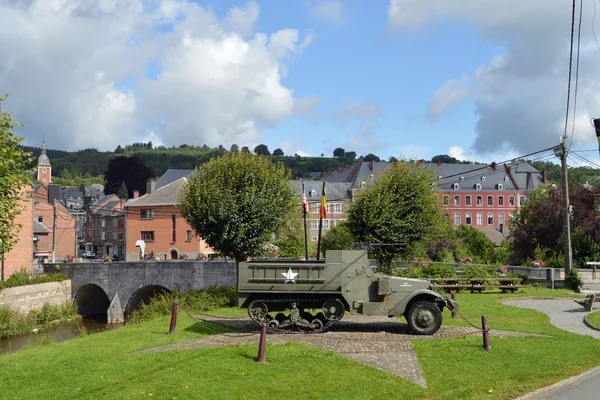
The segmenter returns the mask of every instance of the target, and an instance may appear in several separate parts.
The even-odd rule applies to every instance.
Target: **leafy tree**
[[[438,162],[452,164],[457,164],[461,163],[460,161],[455,158],[448,155],[436,155],[431,159],[431,163],[435,163],[437,164]]]
[[[284,153],[282,149],[278,148],[274,150],[272,154],[274,155],[272,156],[284,156]]]
[[[230,148],[230,152],[235,154],[239,153],[239,148],[237,144],[232,144]]]
[[[271,154],[267,146],[263,144],[258,144],[254,149],[254,154],[259,155],[270,156]]]
[[[14,121],[11,113],[2,110],[2,103],[8,96],[0,96],[0,221],[0,240],[2,240],[2,251],[5,253],[11,250],[17,242],[21,225],[15,223],[15,219],[22,211],[24,207],[22,203],[23,197],[23,189],[31,180],[29,175],[32,171],[26,169],[26,165],[31,161],[31,154],[24,151],[18,147],[23,138],[14,135],[13,130],[15,126],[22,126],[22,123]]]
[[[292,207],[285,217],[285,221],[276,235],[276,239],[274,243],[279,249],[279,257],[294,258],[303,258],[306,256],[304,227],[302,218],[299,218],[297,207]],[[316,252],[316,245],[309,241],[308,246],[309,254]]]
[[[244,146],[241,148],[241,152],[245,154],[250,154],[250,150],[249,150],[248,146]]]
[[[146,191],[146,184],[147,180],[155,177],[153,170],[145,165],[140,158],[133,156],[129,157],[125,156],[119,156],[111,159],[104,174],[104,194],[118,194],[123,181],[128,189],[128,198],[132,198],[134,190],[138,190],[142,196]]]
[[[121,185],[118,192],[118,197],[121,199],[128,199],[129,197],[129,195],[127,187],[124,181],[121,184]]]
[[[434,178],[431,171],[421,164],[402,162],[390,165],[386,172],[375,177],[374,185],[365,189],[358,191],[355,201],[349,208],[347,221],[349,229],[360,242],[384,243],[404,243],[407,247],[397,246],[384,246],[378,247],[371,251],[371,256],[375,258],[383,270],[389,272],[394,260],[403,255],[407,254],[414,245],[427,240],[428,235],[435,231],[442,218],[437,205],[437,196],[433,184]]]
[[[355,160],[357,155],[356,152],[352,151],[350,151],[345,153],[345,159],[349,161],[351,161]]]
[[[348,249],[348,244],[356,241],[355,237],[350,230],[346,222],[340,222],[335,226],[328,230],[326,234],[322,238],[322,246],[323,252],[330,250],[343,250]]]
[[[388,162],[397,162],[399,161],[397,157],[391,156],[388,158]]]
[[[345,156],[345,149],[338,147],[339,148],[335,148],[333,152],[333,156],[337,158],[341,158]]]
[[[228,153],[204,164],[191,175],[179,199],[181,213],[200,238],[217,251],[227,256],[234,257],[237,263],[249,257],[259,254],[275,232],[280,228],[289,210],[298,202],[289,182],[291,177],[285,166],[273,164],[268,158],[241,153],[237,154]]]
[[[381,160],[379,157],[373,154],[370,153],[364,157],[363,160],[363,161],[368,162],[373,161],[380,162]]]
[[[118,145],[114,151],[115,154],[122,154],[123,152],[123,147],[122,149],[121,145]]]
[[[473,227],[465,225],[460,225],[457,230],[457,235],[462,243],[462,248],[467,252],[467,256],[472,258],[475,261],[487,263],[494,248],[494,244],[490,241],[484,233]]]

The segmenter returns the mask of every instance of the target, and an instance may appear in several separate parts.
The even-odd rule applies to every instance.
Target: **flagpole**
[[[326,199],[325,186],[325,182],[323,182],[322,198],[321,203],[320,211],[319,226],[318,239],[317,256],[317,260],[321,259],[320,258],[321,235],[322,231],[322,223],[324,215],[324,213],[326,217]]]
[[[308,241],[307,236],[308,238],[307,227],[307,223],[308,205],[307,200],[305,203],[306,197],[305,189],[304,184],[304,182],[302,182],[303,196],[303,202],[302,206],[303,210],[304,230],[305,242],[305,260],[307,261],[309,260]]]

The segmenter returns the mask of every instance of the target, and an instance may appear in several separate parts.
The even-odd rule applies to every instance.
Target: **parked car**
[[[112,256],[111,254],[111,261],[120,261],[120,259],[118,255],[113,254]]]
[[[86,251],[83,253],[83,257],[86,258],[95,258],[95,252],[93,251]]]

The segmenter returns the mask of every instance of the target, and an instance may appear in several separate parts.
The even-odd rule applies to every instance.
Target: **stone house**
[[[85,219],[86,223],[85,228],[85,250],[94,252],[97,258],[115,255],[121,259],[125,259],[125,209],[124,211],[125,200],[119,199],[117,195],[112,194],[102,197],[90,205],[87,210]]]

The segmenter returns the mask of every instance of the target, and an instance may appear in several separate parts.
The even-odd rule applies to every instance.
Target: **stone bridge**
[[[237,271],[235,261],[216,260],[206,261],[184,260],[167,260],[165,261],[108,262],[70,263],[60,264],[60,270],[71,277],[71,287],[73,300],[77,302],[80,314],[85,317],[95,315],[106,315],[109,323],[123,322],[131,313],[143,303],[147,303],[151,298],[162,293],[171,292],[178,288],[183,291],[208,288],[212,286],[227,286],[236,287],[236,277]],[[56,272],[55,264],[47,264],[45,268],[46,272]]]

